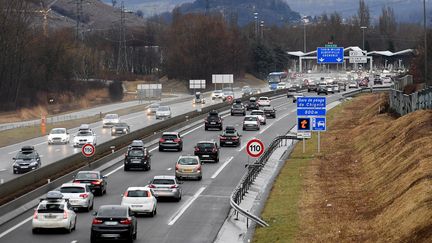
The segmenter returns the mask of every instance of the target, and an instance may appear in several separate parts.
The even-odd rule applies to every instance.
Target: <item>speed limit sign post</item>
[[[259,139],[252,139],[247,143],[246,150],[249,156],[255,158],[259,157],[263,154],[264,150],[265,150],[264,145]]]
[[[91,144],[86,144],[82,147],[81,151],[84,156],[88,158],[92,157],[95,153],[95,146]]]
[[[228,103],[232,103],[233,101],[233,97],[231,96],[227,96],[227,98],[226,98]]]

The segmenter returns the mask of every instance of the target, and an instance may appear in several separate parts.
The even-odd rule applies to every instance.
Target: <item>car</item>
[[[276,111],[274,107],[270,106],[266,107],[263,107],[263,109],[264,113],[267,118],[276,118]]]
[[[319,85],[319,87],[317,89],[317,95],[319,95],[323,93],[323,94],[328,95],[328,90],[326,86],[324,85]]]
[[[277,85],[276,89],[286,89],[287,88],[287,84],[284,82],[279,82]]]
[[[250,96],[249,101],[246,106],[246,107],[248,111],[251,110],[255,110],[259,109],[259,106],[257,102],[257,98],[255,97],[251,97]]]
[[[391,76],[388,75],[382,78],[383,85],[384,84],[391,84],[392,83],[392,79]]]
[[[113,124],[113,125],[111,129],[111,135],[114,136],[122,134],[126,134],[130,133],[130,127],[127,123],[121,122],[119,123]]]
[[[100,171],[80,171],[74,176],[73,183],[81,183],[89,185],[90,189],[94,192],[100,195],[106,194],[107,186],[106,176],[102,175]]]
[[[183,142],[182,138],[178,132],[164,132],[159,140],[159,151],[164,151],[167,149],[174,149],[178,151],[182,151],[183,149]]]
[[[338,92],[339,94],[340,90],[339,85],[338,84],[334,84],[330,86],[332,86],[333,93]]]
[[[157,175],[159,176],[154,176],[154,177],[149,183],[148,187],[152,189],[154,194],[155,195],[157,199],[168,198],[173,198],[177,201],[180,201],[182,197],[182,189],[180,185],[181,183],[177,181],[176,177],[174,176],[162,175]]]
[[[318,85],[313,82],[309,82],[307,85],[307,92],[312,92],[312,91],[316,92],[318,87]]]
[[[41,167],[41,159],[39,155],[33,146],[23,146],[21,149],[13,159],[13,172],[14,174],[18,174],[35,170]]]
[[[358,86],[357,82],[354,81],[349,83],[348,88],[358,88]]]
[[[334,94],[335,92],[333,85],[326,85],[327,92],[330,93]]]
[[[116,205],[103,205],[94,213],[94,217],[92,221],[91,228],[90,239],[91,243],[101,240],[105,243],[105,240],[125,240],[128,242],[133,242],[137,237],[137,220],[134,213],[128,206]]]
[[[205,122],[204,128],[205,126],[205,130],[207,130],[210,128],[216,128],[220,130],[224,129],[223,128],[223,120],[219,114],[216,110],[213,110],[209,112],[208,117],[205,119],[204,124]]]
[[[252,92],[251,95],[260,94],[261,93],[261,89],[257,88],[251,88]]]
[[[374,85],[379,85],[377,84],[382,85],[383,84],[383,80],[379,77],[375,77],[374,80]]]
[[[171,110],[169,106],[161,106],[157,109],[156,114],[156,119],[167,118],[171,118],[172,115]]]
[[[369,79],[366,77],[362,79],[359,83],[359,87],[368,87],[369,83]]]
[[[63,198],[64,196],[58,191],[49,191],[45,198],[41,199],[34,212],[32,219],[32,233],[35,234],[39,233],[41,229],[63,229],[70,233],[76,228],[77,217],[68,199]]]
[[[259,106],[270,106],[271,104],[271,102],[269,98],[267,97],[259,97],[259,98],[257,102]]]
[[[300,97],[304,97],[304,94],[300,92],[296,92],[293,97],[293,103],[296,103],[298,98]]]
[[[260,130],[260,122],[258,117],[256,116],[248,115],[244,117],[243,124],[243,130],[250,130],[248,129]]]
[[[202,96],[201,92],[197,92],[196,91],[195,96],[193,100],[193,104],[205,104],[205,98],[203,97]]]
[[[71,183],[64,183],[59,189],[60,193],[62,193],[63,197],[64,198],[69,200],[69,202],[74,209],[83,209],[87,211],[91,211],[93,209],[94,205],[94,196],[89,186],[85,184]]]
[[[295,91],[287,91],[287,98],[290,98],[295,96],[293,95],[297,92]]]
[[[266,125],[266,117],[263,110],[254,110],[252,111],[251,111],[250,115],[254,115],[258,117],[260,122],[260,124],[265,125]]]
[[[338,83],[339,89],[340,90],[346,91],[347,87],[346,83],[344,82],[340,82]]]
[[[122,197],[121,204],[123,206],[127,206],[132,211],[136,214],[148,214],[153,218],[157,213],[157,200],[152,190],[147,186],[143,187],[131,187],[127,188]]]
[[[178,159],[175,166],[175,175],[177,179],[178,180],[188,178],[194,178],[198,180],[202,180],[202,165],[199,157],[197,156],[187,155],[183,155],[178,158]]]
[[[69,133],[66,128],[53,128],[50,132],[48,136],[48,145],[55,144],[68,144],[70,141],[70,137]]]
[[[97,145],[97,139],[96,135],[93,131],[89,126],[88,124],[83,124],[79,127],[78,132],[74,137],[73,142],[73,146],[76,147],[81,147],[86,144],[91,144],[95,146]]]
[[[243,104],[235,102],[231,107],[231,116],[233,116],[237,114],[239,114],[245,116],[246,114],[246,108]]]
[[[128,148],[124,158],[124,171],[128,171],[133,168],[136,169],[142,169],[147,171],[151,170],[151,155],[143,144],[135,145],[138,143],[133,141],[131,145]],[[142,140],[137,140],[140,141]]]
[[[289,87],[287,91],[289,92],[286,94],[290,94],[288,93],[292,92],[290,93],[295,92],[297,91],[297,87],[293,86]]]
[[[243,86],[241,90],[242,97],[248,96],[252,95],[252,88],[249,86]]]
[[[150,105],[149,105],[146,112],[148,116],[149,115],[154,115],[160,106],[160,104],[158,103],[154,103]]]
[[[219,162],[219,148],[216,142],[212,141],[199,141],[194,148],[194,155],[199,157],[200,161],[210,161]]]
[[[227,145],[240,146],[241,142],[241,135],[236,131],[235,127],[231,126],[227,126],[223,132],[219,137],[219,141],[220,147],[227,146]]]
[[[113,124],[118,123],[120,122],[119,115],[117,114],[106,114],[102,121],[103,125],[104,128],[109,127],[111,127]]]
[[[223,93],[223,99],[224,101],[230,98],[227,97],[231,97],[232,100],[235,98],[234,93],[233,91],[229,90],[225,91]]]
[[[214,90],[212,93],[212,100],[219,99],[223,99],[223,94],[222,90]]]

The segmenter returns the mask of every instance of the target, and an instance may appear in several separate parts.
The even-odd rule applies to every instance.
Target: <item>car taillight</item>
[[[77,180],[73,180],[73,183],[79,183],[81,182]]]
[[[199,147],[195,147],[195,151],[197,152],[200,151]]]
[[[219,135],[220,140],[226,140],[226,137],[220,136]]]
[[[132,224],[132,221],[128,218],[123,220],[122,221],[121,219],[120,224],[124,224],[128,225]]]
[[[173,140],[173,141],[177,143],[182,141],[180,140],[182,139],[177,138]]]
[[[33,216],[33,219],[38,219],[38,213],[36,209]]]
[[[206,123],[208,123],[208,120],[206,119],[203,121]]]
[[[236,136],[234,137],[232,137],[232,139],[237,140],[240,138]]]
[[[173,185],[169,188],[178,188],[178,186],[177,185]]]
[[[128,197],[128,191],[125,191],[123,195],[123,197]]]
[[[179,166],[180,165],[176,164],[175,169],[176,171],[179,170]]]
[[[66,210],[65,212],[64,210],[63,219],[67,219],[68,218],[68,214]]]
[[[95,180],[97,181],[92,181],[91,184],[96,185],[98,185],[102,183],[102,180]]]
[[[88,194],[81,194],[78,196],[84,199],[88,198]]]
[[[214,153],[218,152],[217,151],[216,147],[213,147],[212,152]]]
[[[104,223],[102,222],[104,221],[94,218],[92,222],[93,225],[100,224]]]
[[[156,186],[152,184],[151,184],[147,187],[152,188],[156,188]]]
[[[165,139],[162,138],[158,141],[162,143],[165,142]]]
[[[201,165],[198,165],[197,170],[197,171],[201,171]]]

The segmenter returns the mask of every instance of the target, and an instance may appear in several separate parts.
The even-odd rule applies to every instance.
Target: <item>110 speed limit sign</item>
[[[82,148],[81,150],[82,154],[86,157],[90,157],[94,155],[95,153],[95,146],[91,144],[85,144]]]
[[[246,150],[249,156],[254,157],[254,158],[258,157],[262,155],[264,151],[264,144],[258,139],[252,139],[247,143]]]

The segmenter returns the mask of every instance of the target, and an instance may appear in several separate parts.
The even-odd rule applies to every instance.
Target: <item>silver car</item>
[[[180,156],[175,166],[175,174],[177,179],[190,178],[196,178],[197,180],[201,180],[202,178],[202,169],[201,162],[198,156],[186,155],[188,156]]]
[[[160,106],[160,104],[158,103],[152,103],[154,104],[149,105],[146,112],[147,112],[147,115],[151,115],[155,114],[157,110]]]
[[[65,183],[59,189],[65,199],[69,199],[69,203],[73,206],[72,207],[77,209],[82,208],[88,211],[92,210],[94,205],[94,196],[90,189],[88,185],[84,184],[72,183]]]
[[[169,106],[161,106],[157,109],[156,114],[156,119],[167,118],[171,118],[171,110]]]
[[[154,194],[157,199],[164,198],[174,198],[176,201],[180,201],[182,196],[182,189],[180,185],[181,183],[180,181],[179,183],[175,177],[176,176],[172,176],[163,175],[159,176],[155,176],[149,183],[148,187],[152,189]]]

